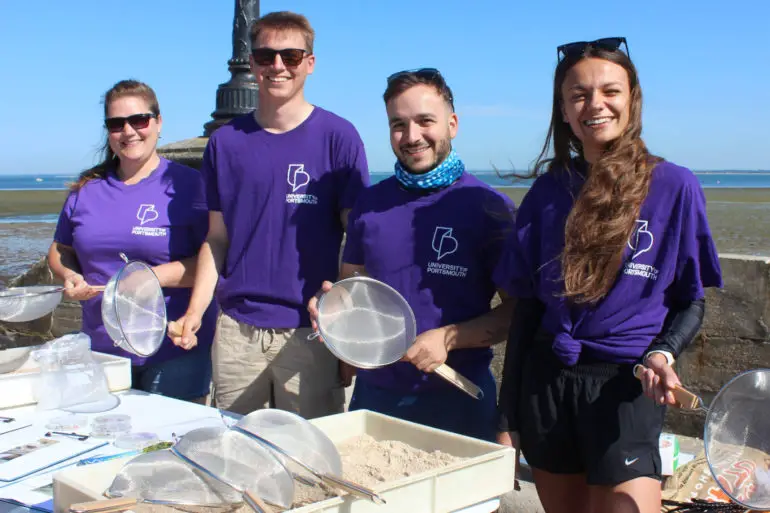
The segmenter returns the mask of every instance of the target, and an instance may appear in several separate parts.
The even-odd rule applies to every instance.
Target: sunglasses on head
[[[252,56],[256,65],[267,66],[272,65],[275,61],[275,56],[279,54],[284,65],[293,67],[298,66],[309,52],[307,50],[290,48],[278,50],[270,48],[256,48],[252,50]]]
[[[442,90],[449,91],[448,87],[443,77],[438,69],[434,68],[422,68],[418,69],[401,71],[391,74],[387,79],[387,83],[389,84],[395,80],[407,76],[414,76],[437,86]],[[454,108],[453,99],[450,94],[449,100]]]
[[[589,46],[609,51],[618,51],[622,45],[625,45],[625,53],[630,56],[626,39],[625,37],[610,37],[608,38],[603,38],[592,41],[583,41],[564,44],[557,47],[557,56],[560,60],[564,57],[582,54]]]
[[[387,81],[389,83],[398,78],[409,75],[413,75],[423,79],[444,81],[438,69],[434,68],[422,68],[418,69],[399,71],[388,76]]]
[[[127,121],[134,130],[145,129],[149,126],[150,120],[157,117],[157,115],[153,113],[144,113],[140,114],[136,114],[125,117],[113,117],[105,119],[105,126],[109,132],[121,132]]]

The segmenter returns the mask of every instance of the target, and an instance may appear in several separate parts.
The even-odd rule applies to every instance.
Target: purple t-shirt
[[[467,321],[490,311],[490,302],[497,289],[492,277],[508,233],[512,227],[513,202],[470,174],[464,173],[453,185],[430,194],[403,189],[395,177],[390,177],[364,191],[351,213],[343,261],[350,264],[365,266],[368,275],[393,287],[407,300],[415,314],[418,334],[445,325]],[[379,369],[359,370],[357,379],[380,387],[409,392],[414,392],[451,386],[435,375],[424,373],[408,362],[398,362]],[[492,356],[491,348],[475,348],[451,351],[446,363],[471,380],[489,367]]]
[[[207,202],[210,210],[222,212],[230,243],[216,293],[221,308],[228,315],[241,322],[261,328],[295,328],[309,325],[306,303],[319,289],[324,280],[335,281],[338,275],[339,249],[344,234],[339,211],[351,207],[360,191],[370,182],[362,139],[351,123],[316,106],[309,117],[295,129],[279,135],[262,129],[251,114],[238,117],[220,128],[212,135],[205,151],[201,170],[206,182]]]
[[[626,248],[624,262],[613,286],[607,295],[594,306],[576,305],[559,296],[564,291],[559,258],[564,246],[564,231],[567,217],[583,182],[581,172],[550,171],[537,179],[524,199],[516,215],[516,229],[498,271],[510,280],[506,288],[511,295],[519,297],[536,297],[547,306],[541,327],[554,336],[553,350],[566,365],[574,365],[579,359],[631,363],[639,359],[660,331],[671,304],[704,298],[704,287],[722,287],[719,259],[707,221],[705,197],[695,175],[687,169],[664,161],[655,166],[648,195],[642,205],[640,215]]]
[[[148,177],[134,185],[126,185],[111,172],[106,179],[93,179],[78,191],[70,193],[61,211],[54,237],[55,241],[74,248],[85,279],[90,285],[105,285],[124,263],[118,254],[122,252],[131,260],[138,260],[152,266],[179,260],[196,255],[207,234],[208,214],[205,203],[202,178],[196,170],[161,158],[158,168]],[[83,303],[83,331],[92,338],[92,350],[129,357],[134,365],[164,361],[189,352],[174,345],[167,336],[157,353],[147,359],[128,353],[114,345],[101,322],[101,294]],[[191,294],[191,288],[164,288],[168,320],[176,320],[184,314],[188,306]],[[209,351],[213,338],[217,314],[216,305],[212,302],[203,318],[202,326],[198,334],[198,346],[191,351]]]

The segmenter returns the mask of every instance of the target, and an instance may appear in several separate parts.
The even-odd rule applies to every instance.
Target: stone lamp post
[[[204,124],[204,135],[175,142],[158,148],[158,153],[169,159],[194,168],[199,169],[203,153],[209,137],[215,130],[235,117],[249,112],[257,108],[257,85],[249,66],[249,57],[251,49],[249,30],[251,26],[259,17],[259,0],[235,0],[235,5],[232,35],[232,57],[228,62],[228,68],[231,74],[230,80],[219,85],[216,94],[216,110],[211,114],[212,119]]]

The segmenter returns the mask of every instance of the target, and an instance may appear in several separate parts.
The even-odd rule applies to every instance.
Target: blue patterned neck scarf
[[[430,171],[420,174],[411,173],[403,167],[399,161],[396,161],[395,168],[395,175],[399,182],[407,189],[434,189],[446,187],[452,184],[461,176],[465,169],[463,162],[457,156],[453,149],[440,164]]]

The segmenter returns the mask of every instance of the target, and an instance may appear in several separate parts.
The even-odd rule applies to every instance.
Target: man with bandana
[[[358,374],[349,409],[367,409],[407,420],[490,441],[495,440],[496,388],[490,369],[491,345],[505,341],[513,308],[503,293],[503,302],[492,310],[490,303],[498,287],[492,277],[507,234],[512,226],[513,202],[466,171],[451,144],[458,131],[458,116],[454,111],[453,96],[442,75],[434,69],[398,72],[390,77],[384,95],[390,130],[391,146],[397,158],[394,175],[362,192],[351,210],[340,278],[363,274],[386,283],[403,295],[415,313],[418,336],[402,361],[377,369],[350,369]],[[474,399],[432,372],[444,362],[474,383],[485,393],[481,400]],[[317,314],[315,297],[307,305],[315,329]],[[322,290],[328,291],[332,283],[325,282]]]

